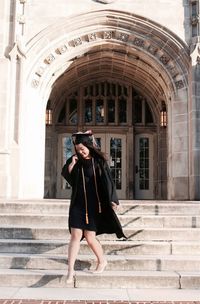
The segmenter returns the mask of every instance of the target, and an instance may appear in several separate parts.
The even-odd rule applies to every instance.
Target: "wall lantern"
[[[167,127],[167,113],[166,106],[163,102],[162,107],[162,108],[160,112],[160,126],[163,127]]]
[[[46,116],[45,118],[46,122],[46,126],[51,126],[52,124],[52,111],[51,102],[49,99],[46,107]]]
[[[46,125],[48,126],[52,125],[52,110],[47,108],[46,111]]]

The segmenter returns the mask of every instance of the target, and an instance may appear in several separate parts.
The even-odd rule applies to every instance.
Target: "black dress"
[[[88,223],[86,223],[86,206],[84,189],[83,182],[83,177],[80,173],[79,180],[79,184],[78,189],[73,206],[71,207],[69,215],[69,228],[78,228],[84,230],[97,231],[98,220],[99,214],[99,205],[97,197],[96,189],[95,184],[95,179],[92,161],[92,159],[88,159],[86,160],[82,160],[82,166],[84,174],[86,194],[87,196]],[[97,173],[95,168],[97,183],[98,185],[99,176]]]

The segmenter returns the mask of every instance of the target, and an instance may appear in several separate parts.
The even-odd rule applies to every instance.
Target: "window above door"
[[[116,83],[106,81],[104,82],[100,82],[81,87],[78,90],[63,98],[62,107],[58,115],[57,122],[58,125],[66,125],[70,126],[83,125],[101,126],[106,125],[120,126],[121,125],[143,125],[154,124],[154,120],[149,101],[140,94],[137,93],[132,87],[123,85]]]

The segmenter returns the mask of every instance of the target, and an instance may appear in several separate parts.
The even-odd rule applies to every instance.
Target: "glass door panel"
[[[136,158],[135,177],[135,191],[136,199],[154,199],[153,183],[154,185],[153,178],[153,136],[148,134],[143,134],[141,135],[136,135],[136,143],[135,148],[136,146],[135,154]]]

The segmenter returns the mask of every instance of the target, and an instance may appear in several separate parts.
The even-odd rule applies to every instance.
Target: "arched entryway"
[[[74,17],[71,23],[65,20],[43,31],[28,44],[28,58],[26,65],[34,58],[28,73],[27,84],[32,94],[28,102],[26,99],[26,106],[30,112],[33,108],[34,119],[38,124],[38,129],[33,137],[32,147],[38,142],[34,139],[40,133],[40,142],[39,147],[41,165],[41,155],[45,147],[45,126],[44,121],[46,108],[51,111],[53,124],[47,127],[46,138],[46,158],[42,157],[42,168],[37,167],[39,176],[44,178],[45,171],[45,196],[52,197],[61,196],[60,169],[63,161],[62,154],[62,139],[77,130],[92,129],[105,144],[105,149],[112,149],[111,143],[121,139],[120,145],[125,148],[121,160],[112,158],[110,165],[114,165],[116,182],[124,181],[123,174],[117,181],[117,160],[125,172],[125,181],[121,198],[158,198],[188,198],[189,177],[188,166],[177,170],[176,166],[177,158],[188,164],[188,116],[184,115],[184,121],[180,121],[181,116],[188,102],[188,91],[186,73],[189,67],[188,48],[177,37],[166,29],[151,21],[123,12],[102,10]],[[168,123],[167,128],[161,126],[160,120],[161,112],[168,115]],[[151,185],[152,190],[147,197],[143,196],[148,183],[154,181]],[[37,180],[32,177],[22,187],[27,188],[34,179],[34,185],[38,185]],[[22,157],[26,153],[32,154],[30,145],[23,150]],[[97,108],[104,117],[103,121],[97,119]],[[78,25],[84,19],[84,25],[80,33]],[[180,133],[180,123],[184,124],[184,133]],[[107,90],[105,95],[99,93],[102,87]],[[62,29],[62,37],[58,38],[59,29]],[[47,38],[50,43],[42,49]],[[180,144],[184,142],[184,152]],[[76,107],[76,120],[73,115]],[[137,181],[137,174],[141,175]],[[99,20],[96,28],[96,20]],[[46,162],[46,172],[44,168]],[[150,170],[152,174],[150,179]]]
[[[48,105],[47,113],[51,110],[52,120],[49,126],[47,124],[46,143],[46,181],[45,196],[50,197],[65,198],[70,196],[70,187],[66,182],[59,174],[67,158],[71,156],[74,151],[71,136],[72,133],[80,130],[92,129],[95,135],[96,140],[101,148],[107,155],[109,164],[113,178],[115,182],[119,198],[124,199],[130,198],[143,199],[152,199],[159,195],[155,191],[155,186],[158,179],[159,173],[156,167],[159,158],[157,154],[158,136],[161,133],[160,128],[160,111],[154,107],[154,104],[151,99],[144,96],[143,92],[138,93],[128,81],[124,82],[117,79],[101,80],[101,76],[97,80],[90,79],[90,75],[88,75],[88,80],[75,89],[63,92],[59,98],[59,102],[53,102],[54,98],[53,89]],[[166,173],[166,162],[163,162],[161,171]],[[166,175],[163,174],[160,178],[167,179]],[[57,160],[54,167],[52,166],[53,160]],[[160,193],[160,196],[166,196],[166,193]],[[166,133],[166,127],[162,130]],[[57,141],[57,145],[52,143]]]

